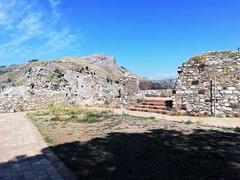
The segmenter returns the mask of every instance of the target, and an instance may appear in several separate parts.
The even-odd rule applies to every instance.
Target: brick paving
[[[55,155],[48,147],[37,130],[29,120],[25,117],[26,113],[17,113],[13,114],[0,114],[0,180],[66,180],[71,180],[76,179],[74,176],[65,166]]]

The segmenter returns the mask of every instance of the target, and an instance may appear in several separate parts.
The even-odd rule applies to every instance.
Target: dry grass
[[[202,56],[195,56],[191,58],[191,60],[201,65],[204,65],[206,62],[206,57]]]
[[[81,107],[69,105],[52,105],[47,108],[46,109],[34,112],[28,113],[28,116],[31,120],[36,121],[43,119],[45,120],[54,121],[72,122],[81,123],[93,123],[100,122],[106,120],[113,120],[119,117],[124,117],[133,119],[146,120],[152,120],[155,118],[153,117],[139,117],[131,116],[127,114],[123,114],[121,115],[115,114],[110,110],[93,110],[85,109]]]

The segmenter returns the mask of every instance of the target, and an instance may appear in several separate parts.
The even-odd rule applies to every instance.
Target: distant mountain
[[[19,65],[17,65],[13,64],[15,65],[5,66],[0,66],[0,75],[4,74],[5,73],[10,72],[16,69]]]
[[[145,79],[145,80],[140,81],[140,89],[143,90],[157,90],[170,89],[174,89],[175,85],[176,85],[177,79],[173,79],[159,80],[149,80]]]

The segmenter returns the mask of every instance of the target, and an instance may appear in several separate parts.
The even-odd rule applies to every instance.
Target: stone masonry
[[[239,117],[240,115],[240,52],[223,51],[213,52],[204,53],[200,55],[193,57],[187,62],[181,65],[178,70],[179,76],[175,90],[175,106],[174,104],[176,110],[184,111],[190,114],[197,115],[201,114],[208,115]]]

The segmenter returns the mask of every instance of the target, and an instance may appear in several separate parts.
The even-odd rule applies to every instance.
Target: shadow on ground
[[[227,133],[211,130],[196,130],[190,134],[183,134],[179,131],[158,129],[145,133],[125,134],[127,133],[113,133],[109,134],[104,138],[97,138],[85,143],[79,142],[68,143],[51,147],[51,148],[76,175],[83,180],[138,180],[171,179],[240,179],[240,133]],[[49,151],[49,149],[44,149],[43,152]]]
[[[157,179],[240,179],[240,133],[227,133],[211,130],[207,131],[203,130],[195,130],[192,134],[185,135],[178,131],[158,129],[147,133],[132,134],[118,133],[113,133],[104,138],[97,138],[85,143],[78,142],[74,142],[56,146],[52,148],[72,171],[76,173],[80,179],[96,179],[101,180],[114,179],[129,180],[138,179],[150,180]]]

